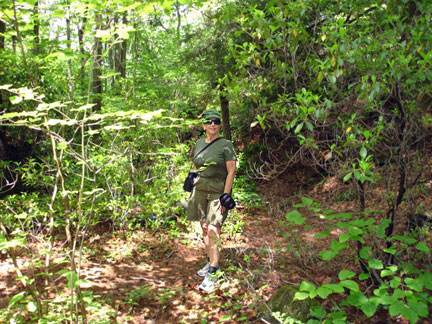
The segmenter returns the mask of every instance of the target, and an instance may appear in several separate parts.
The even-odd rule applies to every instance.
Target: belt
[[[225,177],[210,177],[199,175],[199,177],[206,179],[215,179],[224,180],[227,178]]]

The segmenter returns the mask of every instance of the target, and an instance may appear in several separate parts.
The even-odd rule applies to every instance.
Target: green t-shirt
[[[193,159],[194,164],[199,171],[199,176],[207,178],[217,178],[225,180],[228,173],[226,166],[226,161],[231,161],[237,159],[236,153],[232,142],[226,139],[222,138],[217,141],[210,146]],[[197,142],[193,152],[193,156],[207,145],[204,138],[200,138]]]

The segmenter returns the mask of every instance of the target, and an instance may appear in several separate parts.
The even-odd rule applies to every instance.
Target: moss
[[[277,319],[272,316],[272,313],[279,312],[282,314],[305,323],[309,318],[309,314],[311,307],[319,305],[317,301],[309,299],[303,300],[294,300],[295,293],[298,291],[298,287],[292,286],[282,286],[270,299],[267,303],[260,306],[259,311],[262,318],[271,323],[280,323]]]

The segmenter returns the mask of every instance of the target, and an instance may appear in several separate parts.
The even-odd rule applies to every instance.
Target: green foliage
[[[346,181],[353,179],[362,183],[377,181],[376,165],[391,161],[401,144],[400,127],[395,124],[405,118],[415,126],[404,138],[412,144],[427,133],[423,122],[426,112],[422,107],[427,101],[423,94],[431,94],[425,82],[431,75],[427,58],[432,48],[432,39],[426,32],[430,26],[431,3],[426,1],[383,4],[372,1],[354,1],[348,5],[337,2],[326,2],[325,6],[318,0],[281,2],[271,1],[232,2],[223,7],[220,14],[224,19],[224,30],[231,32],[226,62],[232,62],[230,71],[220,80],[233,103],[232,109],[245,123],[239,127],[260,125],[263,136],[266,154],[259,166],[264,172],[263,177],[274,177],[286,169],[286,164],[301,161],[342,177]],[[288,156],[295,156],[279,169],[266,167],[270,164],[280,164],[280,150],[284,148]]]
[[[224,233],[226,233],[231,237],[237,237],[243,234],[243,227],[244,225],[243,216],[239,213],[234,210],[230,212],[229,216],[225,222],[224,223]]]
[[[304,196],[301,204],[297,204],[296,208],[307,210],[316,214],[322,218],[336,222],[330,229],[336,228],[343,231],[337,238],[330,241],[330,250],[324,250],[319,254],[324,261],[329,261],[343,252],[347,253],[358,242],[362,243],[362,248],[357,255],[348,253],[355,260],[361,260],[367,269],[367,273],[358,273],[348,269],[341,269],[338,275],[338,282],[324,284],[318,287],[304,280],[294,298],[301,300],[309,298],[327,299],[334,294],[338,294],[345,298],[339,304],[340,309],[335,313],[328,313],[319,318],[325,319],[325,323],[342,323],[347,319],[335,318],[335,314],[345,314],[344,307],[354,307],[362,311],[366,317],[371,317],[380,309],[386,310],[391,317],[401,316],[407,319],[412,323],[417,323],[421,317],[428,319],[431,302],[432,274],[423,261],[430,258],[430,250],[424,241],[420,241],[409,233],[392,237],[386,237],[385,231],[390,221],[385,219],[378,223],[374,218],[367,218],[368,213],[357,215],[353,213],[335,213],[331,210],[322,210],[319,204]],[[294,209],[285,216],[291,225],[302,225],[306,219],[302,216],[298,209]],[[367,279],[377,279],[379,283],[372,292],[361,282]],[[388,253],[396,256],[397,264],[387,264]],[[390,240],[399,244],[393,244],[391,249],[384,247],[382,252],[379,247]],[[375,238],[383,240],[370,244],[365,242],[370,242]],[[405,254],[412,255],[411,261],[406,261]],[[316,237],[321,237],[319,233]]]
[[[144,287],[132,289],[129,293],[124,299],[123,303],[128,306],[128,312],[132,312],[137,310],[139,306],[139,301],[144,298],[148,298],[151,297],[151,286],[142,286]]]

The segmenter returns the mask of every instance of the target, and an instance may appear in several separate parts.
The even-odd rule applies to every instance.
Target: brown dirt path
[[[239,217],[244,220],[243,233],[234,235],[222,233],[223,246],[221,266],[225,272],[225,280],[214,294],[201,293],[198,289],[201,279],[194,273],[205,263],[199,229],[191,227],[185,228],[179,232],[162,229],[156,231],[150,230],[138,230],[130,234],[121,234],[108,231],[90,234],[86,241],[80,275],[86,282],[82,284],[83,291],[92,291],[105,314],[112,313],[109,317],[117,323],[213,323],[222,321],[228,323],[260,323],[257,312],[258,304],[268,299],[281,282],[281,276],[275,268],[277,262],[276,251],[279,244],[274,235],[277,231],[276,224],[263,212],[242,210]],[[11,262],[5,259],[0,264],[0,283],[2,308],[7,306],[7,301],[22,289],[21,285],[15,281],[16,277]],[[55,285],[51,291],[52,296],[62,291],[68,294],[65,278],[54,275]],[[57,242],[55,259],[61,254],[61,247],[64,242]],[[30,267],[24,271],[30,276],[38,271]],[[42,248],[35,243],[30,247],[34,253]]]
[[[355,201],[341,194],[351,193],[331,178],[321,183],[303,170],[299,171],[263,185],[262,191],[266,205],[259,209],[240,208],[236,210],[238,221],[243,222],[242,233],[225,230],[222,237],[223,246],[221,266],[226,278],[218,290],[212,294],[200,293],[198,289],[201,279],[194,274],[205,262],[199,230],[188,224],[181,224],[179,230],[165,228],[136,230],[130,233],[121,233],[108,229],[99,229],[88,234],[83,253],[81,277],[87,281],[82,285],[84,290],[92,293],[96,306],[90,309],[91,318],[107,318],[106,323],[128,323],[132,324],[157,323],[263,323],[258,312],[259,305],[267,301],[279,287],[285,284],[300,284],[304,279],[317,285],[336,281],[340,269],[357,269],[352,257],[339,256],[330,262],[323,262],[318,255],[319,251],[327,247],[331,238],[335,238],[341,233],[334,230],[325,238],[315,238],[316,234],[326,229],[326,224],[316,215],[303,215],[309,219],[302,228],[292,228],[284,224],[284,216],[304,193],[315,200],[324,203],[329,202],[336,211],[355,210]],[[15,280],[16,276],[10,262],[4,258],[0,260],[0,310],[5,308],[9,299],[23,288]],[[367,323],[403,323],[398,319],[389,319],[384,315],[365,320],[360,312],[352,315],[354,324]],[[53,276],[53,287],[49,292],[53,296],[63,291],[67,293],[65,277]],[[25,273],[31,278],[37,271],[31,267],[31,253],[23,251],[22,265],[29,260],[29,266]],[[58,241],[53,259],[61,256],[64,241]],[[30,246],[34,260],[42,247],[35,243]],[[303,184],[315,182],[310,191]],[[338,195],[346,200],[333,203]],[[323,305],[331,307],[329,300],[325,300]]]

